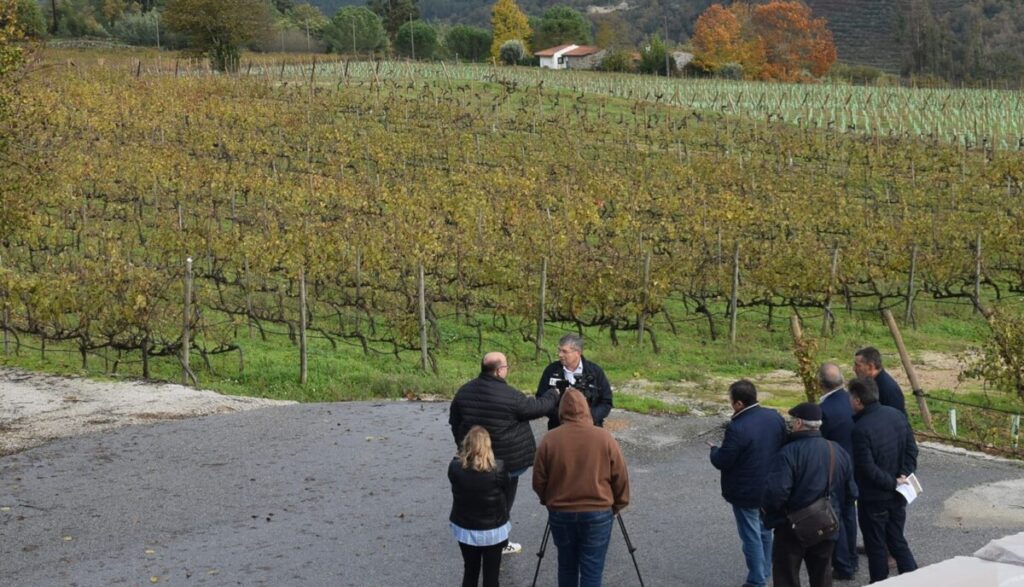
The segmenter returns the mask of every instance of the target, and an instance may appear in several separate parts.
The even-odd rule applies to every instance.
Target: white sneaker
[[[521,552],[522,548],[521,544],[512,542],[508,542],[506,546],[503,548],[502,553],[504,555],[515,554]]]

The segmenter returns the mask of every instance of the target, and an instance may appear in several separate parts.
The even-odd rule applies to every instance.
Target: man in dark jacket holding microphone
[[[561,337],[558,344],[558,361],[553,362],[546,367],[540,379],[536,393],[539,398],[553,386],[563,393],[568,387],[574,387],[582,393],[587,403],[595,425],[601,427],[605,419],[610,413],[613,406],[612,390],[608,379],[601,367],[583,357],[583,338],[579,335],[572,332]],[[559,424],[559,417],[556,407],[549,415],[548,429],[555,429]]]

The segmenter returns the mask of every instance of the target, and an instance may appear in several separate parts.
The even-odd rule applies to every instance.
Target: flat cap
[[[806,421],[822,421],[822,412],[820,406],[815,403],[809,402],[805,402],[796,406],[789,410],[789,415],[795,418]]]

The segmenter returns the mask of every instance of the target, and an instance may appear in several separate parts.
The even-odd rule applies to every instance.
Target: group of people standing
[[[856,352],[853,367],[857,377],[846,383],[839,365],[822,363],[817,376],[823,393],[819,403],[802,403],[789,410],[790,427],[776,410],[761,407],[754,384],[744,379],[731,384],[728,397],[734,411],[720,446],[709,443],[711,463],[721,472],[723,498],[732,505],[747,570],[744,587],[765,587],[771,577],[775,587],[799,587],[801,565],[806,564],[811,587],[830,586],[834,580],[851,580],[858,570],[857,527],[863,536],[871,583],[887,578],[891,559],[901,574],[918,568],[904,535],[907,503],[897,489],[916,470],[917,449],[899,386],[883,368],[880,352],[869,346]],[[510,517],[520,478],[532,466],[532,488],[547,510],[550,533],[558,552],[558,587],[600,586],[614,518],[630,502],[629,477],[621,448],[602,426],[612,407],[612,389],[601,367],[583,358],[583,338],[571,333],[559,339],[558,358],[542,374],[535,396],[527,396],[506,383],[510,367],[504,353],[492,352],[484,355],[479,376],[459,388],[451,404],[449,422],[459,452],[447,469],[454,499],[449,522],[464,559],[463,587],[477,586],[482,572],[484,587],[497,587],[502,555],[521,551],[521,545],[510,541]],[[787,517],[826,496],[838,520],[838,530],[813,545],[804,546]],[[548,430],[537,448],[529,421],[547,416]]]
[[[834,580],[852,580],[858,569],[857,530],[859,521],[871,583],[887,578],[892,558],[900,574],[918,568],[905,536],[906,502],[897,489],[916,470],[917,446],[907,418],[902,390],[884,369],[878,349],[867,347],[856,352],[853,367],[857,376],[846,384],[838,364],[823,363],[817,375],[823,393],[819,403],[801,403],[790,410],[791,431],[777,411],[759,406],[755,385],[743,379],[730,385],[729,396],[734,412],[720,447],[709,443],[711,464],[721,471],[723,498],[732,505],[747,569],[744,587],[765,587],[770,576],[775,587],[800,586],[800,568],[805,562],[811,587],[830,586]],[[804,546],[796,535],[787,514],[800,511],[827,494],[838,519],[838,531],[814,545]]]
[[[558,587],[599,586],[615,514],[629,504],[629,480],[625,461],[618,443],[602,426],[612,407],[612,390],[601,367],[583,358],[583,339],[570,333],[559,340],[558,361],[551,363],[541,376],[535,396],[527,396],[506,383],[510,364],[503,353],[489,352],[482,358],[480,375],[460,388],[451,403],[449,421],[459,454],[449,465],[448,473],[454,502],[449,519],[452,532],[459,544],[464,564],[463,587],[477,586],[482,572],[484,587],[497,587],[502,554],[519,553],[522,545],[509,541],[510,514],[517,492],[519,478],[532,466],[532,488],[548,511],[550,535],[558,551]],[[548,416],[548,431],[537,448],[529,421]]]

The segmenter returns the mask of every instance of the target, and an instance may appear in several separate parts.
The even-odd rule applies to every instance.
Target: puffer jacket
[[[787,434],[785,421],[776,411],[753,404],[733,417],[726,430],[721,447],[711,447],[710,462],[721,471],[722,494],[727,502],[741,508],[759,508],[769,467],[785,440]]]
[[[830,453],[829,446],[832,446],[833,461],[830,499],[835,513],[840,511],[839,496],[843,496],[847,505],[853,505],[857,495],[857,488],[854,482],[851,460],[846,451],[837,443],[824,439],[818,430],[804,430],[793,433],[773,461],[766,483],[762,504],[765,514],[765,525],[771,529],[784,523],[786,514],[802,509],[824,495],[829,485]]]
[[[463,528],[471,530],[487,530],[501,527],[509,520],[506,493],[510,479],[502,461],[497,460],[495,469],[486,473],[463,468],[457,456],[449,465],[448,472],[453,498],[453,503],[450,515],[450,521]]]
[[[545,416],[557,405],[559,396],[558,391],[551,391],[538,398],[527,396],[509,385],[500,377],[484,374],[467,383],[458,390],[450,406],[449,423],[457,446],[461,445],[462,440],[472,426],[479,425],[487,429],[490,435],[495,458],[503,461],[509,472],[516,472],[532,465],[536,449],[535,439],[528,421]]]
[[[897,477],[910,474],[916,471],[918,450],[913,432],[905,415],[894,408],[875,402],[864,407],[862,411],[854,416],[853,447],[853,459],[856,481],[862,502],[885,501],[899,497],[895,490]]]

